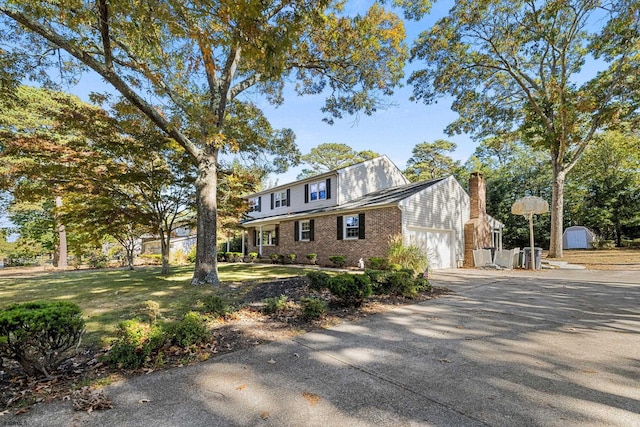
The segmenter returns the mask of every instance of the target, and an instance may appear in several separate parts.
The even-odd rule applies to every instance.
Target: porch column
[[[258,236],[259,245],[258,243],[259,252],[259,256],[262,257],[262,227],[260,224],[259,229]]]
[[[242,256],[244,259],[245,253],[245,231],[246,230],[242,229],[241,234],[241,250]]]

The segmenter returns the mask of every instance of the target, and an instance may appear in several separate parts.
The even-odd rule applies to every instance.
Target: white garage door
[[[427,231],[410,231],[410,239],[415,241],[425,248],[429,262],[430,269],[437,269],[452,268],[452,231],[448,230],[436,231],[438,230],[431,230]]]

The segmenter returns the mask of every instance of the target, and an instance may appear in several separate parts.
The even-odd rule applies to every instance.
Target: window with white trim
[[[326,199],[327,197],[326,185],[326,181],[322,181],[318,182],[309,184],[309,200],[313,201]]]
[[[283,207],[287,206],[287,193],[286,191],[282,191],[280,192],[276,192],[274,198],[274,207],[276,208]]]
[[[307,221],[300,221],[299,232],[300,233],[299,240],[302,241],[310,241],[311,237],[311,224],[309,220],[305,220]]]
[[[344,239],[359,239],[359,215],[353,216],[344,216]]]
[[[249,208],[249,212],[260,212],[261,210],[261,199],[260,197],[256,197],[248,200]]]

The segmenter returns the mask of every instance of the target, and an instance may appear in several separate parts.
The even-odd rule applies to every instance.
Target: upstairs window
[[[279,191],[271,194],[271,209],[286,207],[290,206],[290,190],[288,189],[284,191]]]
[[[249,199],[249,212],[261,212],[261,197],[255,197],[257,198],[253,198]]]
[[[316,201],[323,200],[331,199],[331,180],[329,177],[328,179],[321,181],[311,183],[305,185],[305,203]]]

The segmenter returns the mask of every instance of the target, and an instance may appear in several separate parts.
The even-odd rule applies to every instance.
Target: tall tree
[[[478,138],[518,131],[531,147],[542,147],[549,153],[553,174],[553,191],[551,207],[551,235],[549,257],[562,257],[564,186],[566,177],[599,130],[616,126],[622,120],[637,113],[640,99],[640,3],[635,0],[619,0],[608,2],[593,0],[457,0],[449,15],[421,34],[413,49],[413,58],[426,61],[426,68],[414,72],[411,77],[415,98],[431,103],[444,94],[454,96],[453,108],[461,116],[447,128],[448,133],[471,132]],[[586,65],[603,69],[594,76],[590,76]]]
[[[568,193],[567,213],[573,225],[584,225],[595,231],[601,238],[614,240],[619,247],[623,237],[629,238],[640,237],[633,233],[640,231],[640,135],[628,131],[609,131],[599,135],[585,152],[582,160],[576,167],[574,172],[567,183]]]
[[[413,182],[438,178],[447,175],[456,173],[461,167],[460,162],[453,159],[445,153],[453,153],[457,147],[456,143],[440,139],[432,143],[424,142],[416,145],[412,151],[412,156],[407,162],[407,167],[404,172],[408,179]]]
[[[248,147],[252,141],[237,141],[227,129],[226,118],[231,109],[241,105],[239,96],[250,89],[275,104],[281,103],[284,80],[290,78],[297,80],[296,90],[300,94],[328,94],[323,110],[329,122],[345,113],[372,113],[381,106],[381,95],[389,95],[403,76],[403,63],[406,56],[403,25],[400,19],[375,2],[365,15],[350,18],[341,13],[343,1],[323,0],[250,0],[191,1],[163,0],[156,1],[100,0],[70,5],[64,2],[0,0],[0,13],[5,18],[0,29],[0,37],[32,65],[59,66],[63,73],[77,65],[95,71],[182,147],[198,169],[196,187],[198,234],[197,253],[193,284],[219,283],[216,258],[217,170],[220,155]],[[404,6],[409,17],[418,18],[430,6],[427,0],[393,0],[394,4]],[[282,166],[295,159],[295,150],[281,151],[273,165]],[[57,63],[46,62],[59,58],[46,54],[52,52],[68,54]]]
[[[310,167],[304,169],[296,178],[301,179],[347,166],[377,157],[380,155],[370,150],[359,151],[354,150],[346,144],[338,143],[324,143],[310,149],[310,152],[301,157],[302,161]]]

